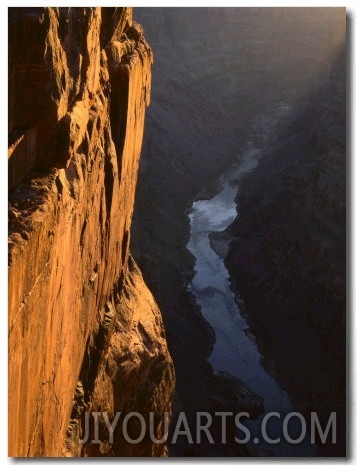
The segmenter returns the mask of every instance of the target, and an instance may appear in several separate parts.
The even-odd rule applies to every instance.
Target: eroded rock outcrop
[[[165,445],[154,447],[150,444],[126,445],[119,441],[97,450],[79,446],[73,439],[80,431],[85,412],[105,408],[110,418],[118,410],[133,409],[139,412],[169,412],[174,390],[174,371],[165,340],[161,314],[129,253],[130,231],[146,107],[149,103],[152,54],[139,26],[133,22],[131,9],[125,8],[11,8],[9,12],[9,203],[9,456],[110,455],[163,455],[168,451]],[[163,419],[158,415],[156,429],[160,428]]]

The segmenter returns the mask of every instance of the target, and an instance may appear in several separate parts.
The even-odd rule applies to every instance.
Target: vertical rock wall
[[[135,446],[130,450],[118,442],[102,450],[76,446],[74,431],[79,429],[85,413],[104,406],[110,416],[120,407],[138,408],[140,412],[150,409],[169,411],[174,389],[174,371],[165,340],[160,311],[143,282],[141,274],[129,254],[130,230],[146,106],[149,104],[152,54],[139,26],[132,21],[132,11],[126,8],[9,8],[9,163],[13,169],[9,173],[9,352],[9,456],[107,455],[164,455],[167,447]],[[85,400],[80,409],[75,408],[78,389],[83,390]],[[29,143],[24,145],[30,134],[34,135]],[[128,337],[134,343],[124,344]],[[140,321],[147,314],[147,323]],[[151,370],[157,365],[157,375]]]

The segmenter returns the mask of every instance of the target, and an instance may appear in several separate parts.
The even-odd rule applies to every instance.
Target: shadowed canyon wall
[[[240,184],[237,200],[238,217],[228,229],[233,238],[226,260],[235,293],[245,300],[245,313],[264,355],[264,362],[269,371],[277,375],[283,386],[287,388],[298,410],[307,416],[309,412],[316,411],[323,424],[327,423],[331,412],[337,412],[337,443],[333,444],[330,436],[320,451],[320,455],[346,456],[346,265],[346,130],[346,50],[342,45],[332,62],[330,71],[315,89],[304,112],[287,129],[250,177]]]
[[[141,27],[132,20],[132,10],[124,8],[9,8],[9,342],[9,456],[64,456],[167,455],[167,445],[153,445],[149,439],[133,446],[116,437],[113,446],[102,433],[102,444],[79,444],[85,414],[103,410],[112,419],[116,411],[156,412],[156,432],[162,428],[163,412],[170,411],[175,381],[173,364],[167,348],[161,313],[129,252],[130,232],[146,108],[150,101],[152,52],[144,38]]]
[[[208,199],[218,192],[220,176],[238,167],[253,141],[256,147],[265,149],[267,159],[275,146],[275,154],[270,162],[277,169],[279,143],[296,131],[292,126],[306,111],[313,93],[329,75],[338,43],[344,33],[345,9],[339,8],[135,8],[134,14],[142,24],[155,54],[153,73],[153,102],[146,122],[144,143],[134,220],[132,224],[133,252],[141,265],[146,280],[163,309],[170,348],[177,372],[177,382],[174,409],[185,410],[190,417],[198,410],[208,411],[211,402],[214,411],[230,404],[229,379],[216,380],[207,360],[212,351],[215,338],[212,328],[204,319],[188,287],[194,272],[194,258],[186,248],[190,231],[188,214],[195,199]],[[217,451],[206,442],[206,446],[179,443],[173,446],[175,455],[235,455],[243,452],[225,448]],[[247,202],[248,220],[253,221],[254,200],[244,188],[240,198],[241,210]],[[296,162],[292,147],[279,163]],[[247,182],[251,192],[255,192],[252,174]],[[251,412],[253,402],[249,399],[242,407]],[[275,108],[290,108],[285,115],[280,116]],[[290,191],[302,189],[290,180]],[[277,213],[284,211],[280,203],[274,202]],[[267,198],[269,184],[263,184]],[[235,229],[244,221],[241,215]],[[237,412],[237,403],[230,407]],[[242,194],[247,199],[241,204]],[[306,168],[305,179],[310,174]],[[273,318],[276,326],[279,318]],[[311,105],[309,115],[314,111]]]

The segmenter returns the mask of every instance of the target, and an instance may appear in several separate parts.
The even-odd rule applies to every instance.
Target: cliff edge
[[[131,222],[146,108],[150,100],[152,52],[144,38],[142,28],[132,20],[132,11],[128,8],[9,8],[9,392],[9,456],[147,456],[167,454],[167,446],[146,439],[138,444],[125,443],[115,432],[113,444],[104,434],[98,443],[92,443],[92,432],[86,444],[79,443],[86,414],[106,411],[111,422],[117,411],[142,413],[155,412],[155,431],[161,431],[164,412],[170,412],[175,380],[173,365],[166,343],[161,313],[129,252]]]

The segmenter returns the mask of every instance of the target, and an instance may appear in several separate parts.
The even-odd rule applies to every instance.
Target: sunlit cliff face
[[[169,409],[173,395],[174,379],[173,365],[167,349],[160,310],[142,280],[142,276],[129,251],[131,223],[146,109],[150,97],[152,52],[139,26],[133,23],[131,8],[10,8],[9,16],[9,195],[9,456],[79,456],[82,452],[78,440],[83,410],[104,409],[111,415],[120,404],[123,411],[131,407],[127,403],[132,397],[132,408],[156,411],[159,404],[162,412]],[[142,445],[143,450],[123,447],[118,442],[112,450],[112,455],[166,455],[166,446]],[[88,405],[74,405],[79,385]],[[87,455],[105,455],[98,447],[87,450]],[[120,357],[131,361],[119,369]],[[167,370],[167,381],[162,379]]]

